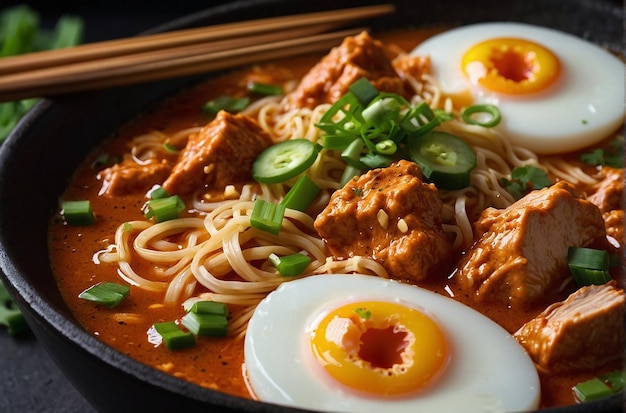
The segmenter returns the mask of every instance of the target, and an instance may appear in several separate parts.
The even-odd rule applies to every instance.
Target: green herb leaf
[[[515,167],[512,171],[511,176],[511,180],[507,180],[506,178],[502,178],[500,182],[507,191],[517,199],[521,198],[532,190],[539,189],[550,186],[554,183],[548,178],[547,173],[543,170],[533,166],[527,165],[522,167]]]

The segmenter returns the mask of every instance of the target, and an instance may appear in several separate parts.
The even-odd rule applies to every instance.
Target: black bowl
[[[79,325],[63,301],[53,278],[48,260],[47,237],[48,222],[70,177],[85,155],[103,139],[158,101],[202,79],[197,76],[90,93],[77,94],[52,100],[42,100],[22,121],[0,149],[0,258],[3,280],[21,308],[37,338],[63,372],[92,405],[100,411],[197,411],[294,412],[298,410],[245,400],[189,384],[131,359],[102,343]],[[440,24],[458,25],[484,21],[519,21],[547,26],[573,33],[623,54],[623,11],[620,2],[608,0],[528,0],[524,1],[482,0],[449,0],[436,2],[408,0],[396,2],[397,14],[370,22],[373,28],[405,25],[428,26]],[[361,5],[374,1],[338,0],[320,0],[305,3],[286,0],[234,2],[203,11],[155,29],[161,31],[297,12]],[[544,412],[623,412],[623,398],[615,396],[605,400],[563,408],[542,410]]]

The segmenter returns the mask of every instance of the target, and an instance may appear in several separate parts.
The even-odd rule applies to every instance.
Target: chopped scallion
[[[568,250],[568,265],[575,280],[579,286],[596,285],[600,285],[604,284],[612,279],[609,272],[610,264],[610,257],[608,251],[579,247],[570,247]]]
[[[351,142],[349,146],[341,153],[341,157],[344,162],[348,165],[361,170],[366,170],[368,169],[367,165],[363,164],[360,160],[365,147],[365,144],[363,140],[358,138]]]
[[[252,226],[258,229],[277,235],[282,227],[282,223],[285,211],[285,205],[278,204],[260,199],[256,199],[254,204],[252,213],[250,217],[250,221]]]
[[[195,336],[190,332],[184,331],[173,321],[166,321],[168,322],[155,323],[153,326],[155,330],[162,338],[163,342],[169,350],[177,350],[192,347],[195,345]]]
[[[164,188],[158,185],[155,185],[148,193],[148,195],[150,199],[161,199],[166,198],[171,196]]]
[[[246,108],[251,100],[247,97],[240,98],[236,98],[226,95],[221,95],[214,99],[207,102],[203,105],[203,111],[208,112],[213,115],[216,115],[219,111],[224,110],[228,112],[234,113],[239,112]]]
[[[193,312],[188,312],[181,320],[182,324],[191,332],[196,335],[202,336],[219,337],[224,337],[227,335],[228,327],[228,321],[226,317],[221,315],[197,313]]]
[[[350,181],[356,177],[360,176],[363,172],[363,168],[357,168],[350,165],[347,165],[342,175],[340,182],[340,184],[342,187]]]
[[[61,213],[68,224],[75,226],[81,226],[92,225],[95,221],[95,216],[89,200],[81,200],[77,201],[66,201],[62,203],[62,208]]]
[[[253,93],[268,96],[280,95],[284,92],[282,86],[261,83],[255,82],[249,82],[247,85],[248,90]]]
[[[461,117],[465,123],[482,126],[482,127],[489,128],[497,126],[501,121],[501,115],[497,106],[489,104],[482,104],[478,105],[475,105],[468,107],[461,112]]]
[[[180,213],[184,210],[185,206],[181,198],[177,195],[175,195],[164,198],[151,199],[146,205],[145,216],[149,219],[154,217],[156,222],[162,222],[178,218]]]
[[[288,277],[294,277],[302,274],[311,261],[309,256],[299,253],[280,257],[277,255],[272,253],[269,257],[270,262],[276,267],[281,276]]]
[[[362,77],[349,86],[348,90],[356,97],[363,106],[367,106],[379,93],[379,92],[367,78]]]
[[[296,182],[287,193],[280,203],[287,208],[304,212],[311,204],[320,192],[321,188],[306,175],[301,175]]]
[[[201,314],[208,314],[219,315],[224,317],[228,317],[228,306],[224,303],[217,302],[213,301],[198,301],[193,304],[189,310],[191,312]]]
[[[377,153],[384,155],[390,155],[395,154],[398,148],[396,143],[392,140],[390,139],[386,139],[375,144],[375,148]]]
[[[585,402],[605,398],[622,392],[624,388],[626,380],[626,372],[622,371],[614,371],[577,384],[572,389],[576,398],[580,402]]]
[[[79,294],[79,298],[112,308],[117,306],[129,296],[130,287],[126,285],[123,285],[111,282],[102,282],[88,288]]]

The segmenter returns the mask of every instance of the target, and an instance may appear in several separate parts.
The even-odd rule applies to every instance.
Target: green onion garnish
[[[366,77],[362,77],[349,86],[348,90],[356,97],[363,106],[367,106],[379,93],[379,92]]]
[[[169,321],[167,322],[155,323],[153,326],[155,330],[162,338],[163,342],[169,350],[177,350],[191,347],[195,345],[195,336],[190,332],[183,331],[174,321]]]
[[[375,148],[377,153],[384,155],[390,155],[395,154],[398,148],[396,143],[392,140],[390,139],[386,139],[375,144]]]
[[[225,337],[227,334],[228,321],[226,317],[213,314],[206,314],[190,312],[181,318],[182,324],[191,332],[196,335],[202,336],[219,337]]]
[[[249,82],[247,85],[248,90],[252,93],[268,96],[280,95],[284,93],[282,86],[261,83],[255,82]]]
[[[129,295],[130,287],[126,285],[123,285],[111,282],[102,282],[88,288],[79,294],[79,298],[112,308],[118,306]]]
[[[408,132],[413,137],[420,136],[425,134],[441,124],[441,119],[430,107],[427,103],[423,102],[418,105],[410,109],[408,113],[405,116],[401,123],[402,128]]]
[[[282,277],[294,277],[302,274],[311,261],[309,256],[299,253],[281,257],[273,253],[269,255],[269,260],[276,268]]]
[[[610,264],[610,257],[608,251],[589,248],[577,247],[569,247],[568,252],[568,265],[575,280],[579,286],[596,285],[601,285],[607,283],[612,279],[609,272]]]
[[[309,207],[320,191],[322,189],[306,175],[301,175],[296,182],[290,189],[280,203],[282,205],[286,208],[292,209],[304,212]]]
[[[285,205],[278,204],[260,199],[256,199],[254,204],[252,213],[250,217],[250,222],[253,227],[276,235],[280,232],[285,211]]]
[[[146,205],[145,216],[149,219],[154,217],[156,222],[162,222],[178,218],[180,213],[186,208],[181,198],[177,195],[174,195],[164,198],[151,199]]]
[[[150,199],[161,199],[166,198],[172,196],[162,187],[158,185],[154,187],[149,191],[148,195]]]
[[[465,123],[482,126],[483,127],[489,128],[497,126],[501,121],[501,115],[497,106],[489,104],[480,104],[471,106],[463,110],[461,114],[461,117]],[[482,115],[486,115],[487,119],[485,120],[479,119]],[[478,117],[474,115],[480,115]]]
[[[622,392],[624,388],[626,380],[626,372],[622,371],[615,371],[603,375],[577,384],[572,389],[576,398],[580,402],[585,402],[605,398]]]
[[[343,173],[340,181],[340,185],[343,187],[347,183],[356,177],[360,176],[363,172],[363,169],[361,168],[354,167],[350,165],[347,165]]]
[[[78,201],[66,201],[62,203],[62,208],[61,213],[68,224],[75,226],[81,226],[92,225],[95,221],[95,216],[89,200],[82,200]]]
[[[204,112],[208,112],[213,115],[216,115],[219,111],[224,110],[228,112],[234,113],[239,112],[246,108],[251,100],[247,97],[240,98],[236,98],[226,95],[222,95],[218,97],[205,103],[202,108]]]
[[[201,314],[208,314],[217,315],[225,317],[229,316],[228,315],[228,306],[224,303],[217,302],[213,301],[197,301],[190,307],[189,312]]]

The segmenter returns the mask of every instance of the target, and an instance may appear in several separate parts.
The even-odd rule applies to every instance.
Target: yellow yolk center
[[[328,313],[320,322],[311,336],[311,347],[314,355],[331,377],[343,384],[354,389],[383,396],[404,394],[427,386],[442,370],[448,361],[448,346],[444,334],[432,319],[420,311],[396,303],[384,302],[358,302],[342,306]]]
[[[492,91],[501,93],[521,95],[541,91],[553,84],[560,74],[560,64],[558,58],[548,49],[543,46],[528,40],[513,38],[495,38],[476,44],[466,52],[462,59],[462,67],[464,72],[472,82]]]

